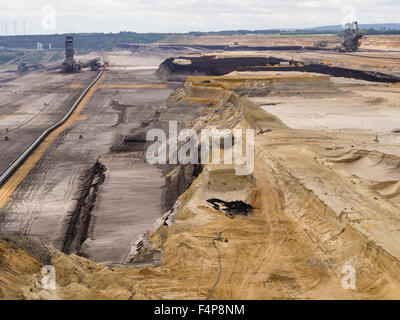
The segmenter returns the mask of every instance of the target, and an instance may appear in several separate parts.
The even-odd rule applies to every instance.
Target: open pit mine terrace
[[[0,298],[13,299],[370,299],[400,298],[400,157],[399,54],[363,53],[358,56],[321,51],[306,52],[291,48],[277,52],[240,52],[190,53],[191,48],[155,47],[151,49],[138,47],[107,53],[108,67],[103,71],[64,75],[53,71],[44,74],[36,71],[13,77],[3,74],[0,90],[0,166],[2,170],[0,196]],[[146,160],[146,133],[151,129],[168,130],[170,121],[177,121],[179,129],[255,129],[255,171],[243,176],[236,175],[237,165],[150,165]],[[41,288],[41,267],[52,264],[57,272],[57,290],[50,292]],[[357,272],[357,286],[353,291],[342,288],[342,269],[351,265]]]

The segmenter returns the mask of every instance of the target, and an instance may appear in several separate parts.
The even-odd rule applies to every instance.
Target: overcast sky
[[[243,29],[254,30],[278,28],[300,28],[341,24],[345,16],[352,15],[349,5],[354,7],[357,20],[361,23],[395,23],[400,22],[400,0],[267,0],[87,0],[69,0],[59,1],[37,0],[2,0],[0,4],[0,34],[4,36],[6,21],[8,34],[14,34],[15,30],[14,21],[17,21],[17,33],[22,35],[25,20],[26,34],[38,34],[84,32],[115,32],[124,31],[147,32],[176,32],[232,30]]]

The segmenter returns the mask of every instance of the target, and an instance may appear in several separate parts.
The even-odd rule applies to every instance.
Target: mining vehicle
[[[358,51],[359,48],[361,44],[361,40],[364,35],[360,30],[357,22],[356,21],[351,23],[347,23],[345,27],[345,30],[340,33],[339,37],[343,39],[342,42],[341,46],[336,49],[340,52],[351,52]]]
[[[18,64],[18,68],[17,66],[19,72],[28,72],[30,70],[35,70],[44,68],[44,66],[40,64],[30,65],[25,62],[22,62]]]
[[[72,36],[68,36],[66,37],[65,46],[66,49],[65,54],[65,59],[61,67],[61,72],[63,73],[67,73],[80,72],[81,68],[81,65],[74,60],[74,55],[75,53],[73,43],[73,38]]]

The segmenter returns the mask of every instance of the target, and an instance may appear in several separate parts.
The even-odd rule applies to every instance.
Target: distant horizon
[[[50,33],[42,34],[41,33],[35,34],[27,34],[23,35],[19,34],[15,35],[14,34],[0,35],[0,37],[13,37],[36,36],[52,36],[74,34],[80,35],[91,34],[115,34],[126,33],[149,34],[154,34],[187,35],[193,33],[214,33],[233,32],[250,31],[248,32],[267,31],[299,31],[337,31],[338,27],[343,28],[339,23],[338,25],[324,25],[312,27],[298,28],[280,28],[258,29],[227,29],[204,31],[194,30],[186,32],[139,32],[128,30],[123,30],[115,32],[84,32],[86,31],[78,32]],[[386,23],[359,23],[359,27],[368,26],[376,26],[393,25],[397,25],[397,29],[389,29],[386,31],[395,30],[400,30],[400,22],[388,22]],[[371,28],[378,31],[384,29],[379,29]]]

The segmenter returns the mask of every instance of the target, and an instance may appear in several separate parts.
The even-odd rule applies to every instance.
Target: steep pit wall
[[[186,83],[196,84],[198,86],[204,85],[210,88],[219,86],[225,89],[234,91],[242,96],[266,96],[270,94],[275,94],[291,96],[292,95],[320,93],[336,93],[339,91],[332,83],[329,76],[305,74],[299,74],[295,75],[280,75],[262,76],[252,75],[242,76],[216,76],[210,77],[190,76],[186,79]]]
[[[90,227],[95,224],[95,218],[91,213],[95,204],[100,185],[104,182],[106,169],[101,163],[97,162],[89,171],[82,176],[81,193],[77,201],[75,210],[69,214],[68,222],[63,243],[62,252],[69,254],[74,253],[81,254],[80,250],[82,245],[90,235]]]
[[[112,101],[113,107],[117,107],[121,115],[118,122],[118,133],[117,138],[109,153],[100,157],[97,164],[82,176],[82,184],[76,207],[67,220],[66,234],[62,251],[67,254],[74,253],[89,258],[96,262],[106,262],[116,265],[125,265],[130,263],[142,241],[162,216],[173,208],[177,200],[189,187],[202,170],[202,166],[195,164],[181,165],[149,165],[146,160],[146,152],[151,143],[146,141],[146,133],[152,129],[160,129],[168,134],[170,122],[175,120],[178,124],[178,131],[189,127],[199,132],[206,125],[220,126],[220,117],[229,113],[229,126],[235,125],[240,117],[237,113],[237,96],[232,92],[221,88],[208,88],[194,85],[179,89],[169,97],[167,103],[137,115],[130,109],[128,118],[127,107],[133,107],[120,102]],[[129,124],[128,120],[133,114],[136,118],[134,126]],[[145,262],[154,265],[152,259],[158,259],[156,254]],[[123,208],[117,209],[122,202]]]
[[[246,100],[238,96],[232,91],[224,89],[223,86],[204,86],[200,84],[187,82],[184,88],[177,90],[170,98],[168,102],[169,110],[173,112],[179,110],[191,109],[195,110],[196,116],[190,123],[179,122],[179,129],[190,128],[196,131],[200,136],[200,131],[206,127],[222,129],[234,128],[242,121],[246,104]],[[170,224],[174,219],[174,215],[180,208],[180,196],[190,189],[193,181],[202,173],[203,165],[177,165],[157,166],[162,169],[166,177],[165,194],[166,208],[171,210],[164,218],[165,224]],[[129,261],[135,265],[151,264],[151,259],[160,257],[160,249],[149,246],[148,240],[151,234],[146,234],[142,241],[137,242],[136,246],[129,257]],[[171,119],[171,113],[167,112],[160,116],[160,123],[166,123],[166,121]],[[178,148],[183,144],[182,142]]]

